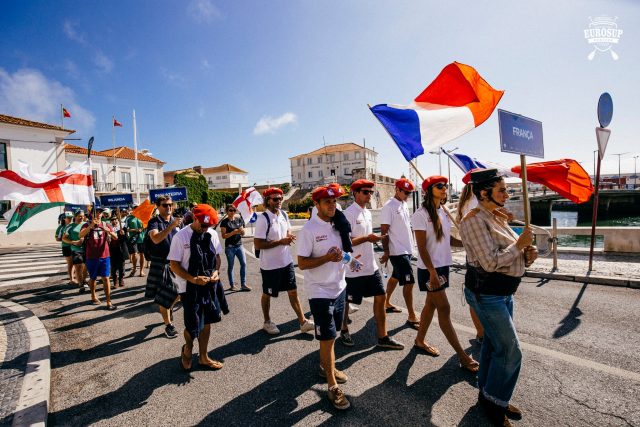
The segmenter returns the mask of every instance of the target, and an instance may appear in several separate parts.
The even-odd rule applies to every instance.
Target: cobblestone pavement
[[[20,320],[21,317],[19,313],[15,313],[7,308],[0,306],[0,426],[12,426],[13,416],[22,388],[22,382],[27,363],[29,352],[29,341],[28,334],[24,326]]]

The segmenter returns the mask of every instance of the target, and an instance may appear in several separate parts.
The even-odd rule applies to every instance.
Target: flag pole
[[[115,116],[112,116],[112,138],[113,158],[113,167],[114,183],[114,187],[117,192],[116,179],[117,181],[116,170],[116,163],[115,142]]]
[[[60,104],[61,123],[61,128],[64,128],[64,115],[63,104]]]
[[[137,204],[140,205],[140,197],[139,170],[138,172],[139,166],[138,156],[137,135],[137,130],[136,121],[135,110],[133,110],[133,125],[134,141],[135,161],[135,165],[136,187],[136,194]]]
[[[526,158],[524,154],[520,154],[521,172],[522,184],[522,188],[524,208],[524,212],[525,226],[528,227],[530,226],[530,217],[529,204],[527,182],[527,175],[526,162]]]

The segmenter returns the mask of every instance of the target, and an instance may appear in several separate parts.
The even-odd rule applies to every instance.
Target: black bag
[[[270,231],[271,225],[271,223],[268,215],[266,211],[262,213],[265,218],[267,222],[267,229],[265,235],[265,240],[267,240],[268,235]],[[256,258],[260,258],[260,250],[254,247],[254,251]],[[284,215],[285,215],[284,211],[280,210],[283,216]]]
[[[154,245],[153,241],[152,241],[150,236],[148,230],[145,230],[145,235],[143,239],[143,252],[145,259],[151,259],[152,244],[153,245]]]
[[[161,282],[156,285],[156,292],[154,302],[163,307],[169,309],[176,299],[178,295],[177,289],[172,279],[174,274],[166,264],[163,270],[163,278]]]
[[[465,286],[473,292],[477,294],[504,296],[512,295],[516,292],[522,278],[511,276],[497,272],[487,272],[481,267],[475,267],[467,263],[465,277]]]

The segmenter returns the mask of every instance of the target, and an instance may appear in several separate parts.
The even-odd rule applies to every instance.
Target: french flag
[[[426,151],[433,150],[479,126],[489,118],[505,91],[493,89],[473,67],[456,62],[446,66],[435,79],[414,101],[413,105],[380,104],[370,108],[372,112],[389,133],[407,161],[410,161]]]

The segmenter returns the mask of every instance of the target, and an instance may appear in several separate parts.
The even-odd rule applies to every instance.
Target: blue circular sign
[[[605,91],[600,97],[598,103],[597,112],[598,116],[598,120],[600,124],[600,127],[605,128],[609,125],[612,119],[613,109],[613,105],[611,95]]]

